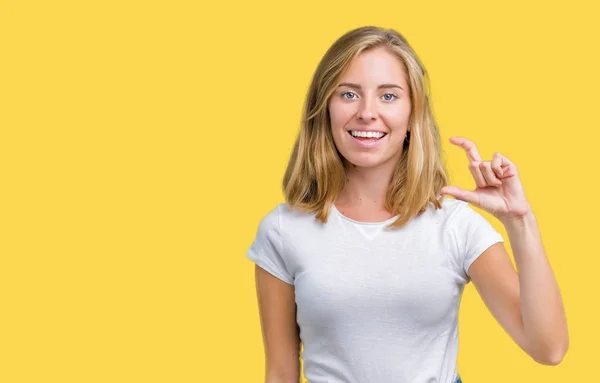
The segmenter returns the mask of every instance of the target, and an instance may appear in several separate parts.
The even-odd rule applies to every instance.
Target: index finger
[[[465,150],[470,161],[481,162],[483,161],[474,143],[462,137],[451,137],[450,142],[458,146],[459,146]]]

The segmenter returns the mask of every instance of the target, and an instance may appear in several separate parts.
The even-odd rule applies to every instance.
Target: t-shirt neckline
[[[347,221],[354,223],[354,224],[371,226],[376,225],[386,225],[391,223],[395,221],[399,216],[400,215],[396,215],[384,221],[371,222],[359,221],[355,220],[344,215],[338,210],[336,206],[332,202],[331,207],[331,208],[338,216]]]

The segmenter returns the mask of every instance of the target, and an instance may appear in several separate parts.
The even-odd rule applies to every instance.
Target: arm
[[[471,192],[455,186],[442,187],[442,193],[473,204],[492,214],[503,223],[507,231],[519,273],[517,275],[503,246],[498,244],[492,245],[471,264],[469,273],[474,284],[493,315],[515,341],[539,363],[555,365],[561,362],[568,348],[569,338],[563,305],[557,283],[545,254],[537,223],[525,194],[516,165],[502,154],[496,152],[491,161],[483,161],[474,143],[462,137],[451,137],[450,142],[464,149],[469,160],[469,169],[478,187]]]
[[[515,342],[537,362],[546,365],[558,365],[568,350],[569,340],[565,314],[558,286],[549,263],[546,257],[535,217],[531,212],[523,217],[503,222],[507,230],[518,271],[515,271],[503,245],[499,243],[488,248],[470,267],[469,273],[476,288],[489,310]]]
[[[509,220],[503,222],[507,231],[519,273],[521,302],[520,306],[524,330],[535,352],[551,364],[559,364],[568,349],[569,339],[565,313],[558,285],[545,253],[536,219],[531,211],[521,218]]]
[[[255,269],[256,288],[265,353],[266,371],[266,383],[298,383],[300,379],[300,369],[299,350],[300,346],[299,331],[296,321],[296,311],[294,286],[282,281],[260,267],[256,264]]]

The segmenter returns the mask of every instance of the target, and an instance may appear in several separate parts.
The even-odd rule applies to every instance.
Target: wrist
[[[529,206],[527,209],[517,213],[498,218],[505,227],[512,226],[522,226],[530,222],[535,221],[535,217],[531,208]]]

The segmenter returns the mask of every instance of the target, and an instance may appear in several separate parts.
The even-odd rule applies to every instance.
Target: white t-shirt
[[[263,218],[258,227],[257,234],[246,256],[258,265],[286,283],[294,285],[300,338],[303,344],[304,376],[312,383],[453,383],[457,376],[458,336],[458,310],[464,287],[470,280],[467,272],[472,262],[487,248],[503,239],[487,220],[466,203],[446,197],[437,211],[431,203],[426,211],[399,229],[386,228],[396,217],[377,223],[358,222],[342,215],[333,205],[327,223],[323,224],[311,214],[293,211],[285,204],[279,204]]]

